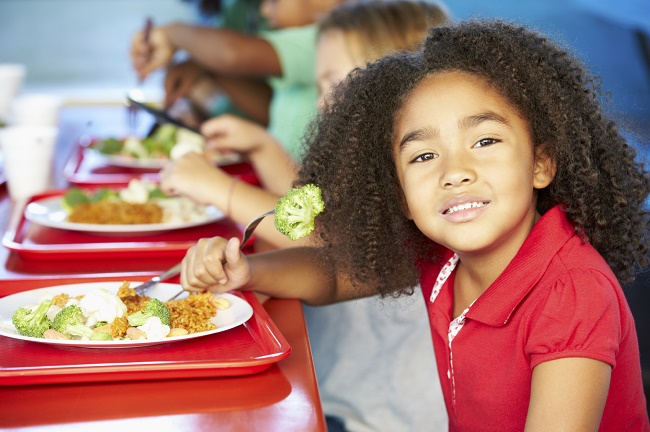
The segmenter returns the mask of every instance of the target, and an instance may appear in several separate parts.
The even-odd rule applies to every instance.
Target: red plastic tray
[[[63,176],[68,183],[79,186],[110,185],[127,185],[131,179],[138,178],[155,182],[159,181],[159,170],[155,169],[122,167],[106,164],[105,160],[95,153],[87,150],[98,138],[82,137],[64,167]],[[246,162],[222,165],[220,168],[232,175],[240,178],[245,182],[255,185],[259,185],[259,181],[252,166]]]
[[[263,371],[275,363],[289,356],[291,348],[252,292],[233,293],[244,298],[253,308],[253,316],[244,324],[227,331],[189,340],[138,348],[98,349],[64,347],[31,342],[0,336],[0,386],[115,381],[150,380],[247,375]]]
[[[104,236],[88,233],[46,227],[34,224],[24,218],[24,208],[20,208],[20,215],[10,222],[2,238],[2,244],[10,250],[19,254],[22,258],[36,260],[79,260],[121,258],[183,258],[187,250],[201,238],[219,236],[226,237],[241,236],[242,227],[226,219],[195,227],[180,229],[152,235],[132,236]],[[32,197],[29,202],[65,193],[65,190],[54,190]],[[252,238],[247,247],[254,243]]]

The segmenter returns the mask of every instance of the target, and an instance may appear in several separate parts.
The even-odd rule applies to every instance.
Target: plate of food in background
[[[182,292],[182,287],[177,284],[161,283],[151,288],[144,297],[137,295],[133,289],[139,282],[116,282],[106,281],[54,286],[26,291],[0,298],[0,335],[16,339],[48,344],[92,348],[132,348],[181,341],[210,335],[228,330],[245,323],[253,314],[252,306],[241,297],[231,294],[194,293]],[[167,300],[181,292],[177,299]]]
[[[223,212],[213,206],[200,205],[185,197],[172,197],[165,195],[155,183],[132,179],[126,188],[119,190],[104,188],[85,190],[78,188],[71,188],[63,195],[49,197],[31,202],[25,208],[25,218],[31,222],[46,227],[101,234],[130,234],[135,235],[152,234],[202,225],[224,218]]]
[[[227,154],[205,149],[205,139],[199,134],[171,124],[162,124],[149,136],[142,138],[132,136],[121,139],[110,137],[96,140],[88,146],[87,151],[91,151],[101,156],[106,164],[127,168],[154,169],[160,169],[171,159],[175,159],[188,152],[192,151],[205,154],[216,165],[225,165],[242,162],[240,154]]]

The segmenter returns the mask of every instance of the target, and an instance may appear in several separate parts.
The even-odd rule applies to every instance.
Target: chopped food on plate
[[[152,136],[143,138],[132,136],[123,139],[119,139],[112,137],[100,140],[91,147],[103,154],[113,156],[123,156],[143,160],[164,160],[175,159],[188,152],[193,151],[199,153],[203,153],[205,145],[205,139],[200,135],[186,129],[180,128],[171,124],[163,124],[156,129]]]
[[[226,309],[231,306],[228,300],[210,293],[189,294],[186,298],[164,302],[158,299],[138,295],[130,286],[128,282],[123,282],[116,294],[104,289],[98,288],[80,296],[72,297],[64,293],[45,298],[38,304],[19,307],[12,316],[12,323],[15,329],[20,335],[38,338],[66,340],[97,341],[136,340],[156,340],[213,330],[217,326],[210,320],[216,316],[219,309]]]
[[[155,183],[132,179],[126,188],[119,191],[103,188],[91,192],[76,188],[72,188],[62,197],[62,206],[68,213],[67,221],[76,223],[124,225],[189,222],[208,220],[209,216],[206,212],[206,206],[198,204],[185,197],[172,197],[165,195]]]
[[[205,151],[205,138],[196,133],[171,124],[163,124],[158,127],[152,136],[143,138],[132,136],[122,139],[112,137],[101,139],[94,143],[90,147],[106,156],[127,158],[137,161],[157,161],[164,162],[170,159],[177,159],[189,152],[204,154],[211,160],[217,162],[223,159],[233,159],[215,150]]]

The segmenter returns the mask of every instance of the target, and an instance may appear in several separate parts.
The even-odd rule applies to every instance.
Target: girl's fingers
[[[192,292],[202,292],[204,288],[195,286],[195,284],[191,282],[193,279],[192,270],[193,266],[193,262],[196,249],[196,246],[192,246],[187,252],[182,262],[180,279],[180,283],[184,290]]]
[[[222,262],[225,256],[224,253],[225,245],[227,244],[225,239],[219,237],[215,237],[207,240],[205,243],[205,248],[202,253],[202,258],[201,269],[204,273],[201,274],[202,280],[209,285],[212,286],[216,284],[223,284],[227,282],[227,276]]]
[[[228,241],[220,237],[199,240],[196,245],[189,249],[182,263],[181,284],[186,291],[203,291],[208,290],[218,292],[222,292],[232,289],[236,289],[244,285],[248,278],[248,265],[240,250],[240,239],[232,238]]]
[[[201,134],[208,138],[212,138],[220,136],[227,132],[223,126],[223,121],[222,117],[216,117],[203,122],[200,127]]]
[[[236,268],[240,263],[242,258],[240,248],[240,240],[236,237],[232,237],[227,243],[225,247],[225,255],[228,265],[232,268]]]

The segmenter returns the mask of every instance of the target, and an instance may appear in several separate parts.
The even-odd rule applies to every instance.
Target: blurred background
[[[15,62],[27,64],[28,70],[25,85],[27,91],[63,91],[71,98],[93,98],[120,99],[123,90],[132,87],[135,80],[128,57],[130,39],[149,15],[157,25],[175,20],[196,21],[199,17],[191,1],[175,0],[0,0],[0,62]],[[604,87],[612,93],[612,111],[643,123],[650,118],[650,50],[650,0],[522,0],[516,1],[450,0],[446,3],[456,19],[479,17],[497,17],[524,23],[543,31],[569,47],[595,72],[602,76]],[[155,97],[160,83],[160,76],[154,76],[145,83]]]
[[[130,40],[134,33],[143,27],[146,17],[151,17],[156,25],[174,21],[196,21],[200,18],[192,3],[180,0],[0,0],[0,63],[22,63],[28,67],[22,93],[54,93],[64,96],[68,103],[93,102],[122,103],[126,92],[137,84],[128,56]],[[650,161],[650,0],[520,0],[516,1],[448,0],[446,3],[455,19],[497,17],[525,24],[544,32],[573,51],[592,71],[601,76],[603,88],[611,94],[606,113],[618,121],[622,130],[639,152],[639,159]],[[646,271],[626,292],[637,321],[646,381],[650,363],[650,280]],[[152,76],[143,84],[147,99],[157,100],[161,97],[162,74]]]

